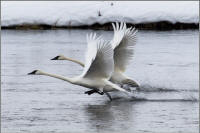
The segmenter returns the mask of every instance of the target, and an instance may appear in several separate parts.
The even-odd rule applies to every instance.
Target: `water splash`
[[[143,101],[160,102],[199,102],[198,93],[189,91],[183,91],[178,90],[174,91],[169,90],[156,89],[154,90],[150,91],[146,91],[140,90],[142,91],[133,90],[130,92],[126,94],[119,92],[114,92],[111,94],[113,99],[115,100],[119,100],[136,101]]]

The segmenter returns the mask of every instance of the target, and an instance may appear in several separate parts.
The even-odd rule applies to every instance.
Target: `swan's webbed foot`
[[[90,95],[94,93],[99,93],[97,94],[103,95],[105,93],[103,92],[98,90],[92,89],[94,90],[87,91],[84,93]]]
[[[91,91],[86,91],[85,94],[92,95],[90,94],[97,93],[97,91],[95,90],[89,90]]]

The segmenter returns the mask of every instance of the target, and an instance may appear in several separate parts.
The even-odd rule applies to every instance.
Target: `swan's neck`
[[[83,67],[85,66],[83,63],[77,60],[66,57],[63,58],[66,60],[71,61],[80,65]]]
[[[52,77],[63,80],[69,82],[73,84],[77,83],[76,82],[75,78],[64,77],[59,75],[52,74],[44,72],[41,72],[41,75],[44,75]]]

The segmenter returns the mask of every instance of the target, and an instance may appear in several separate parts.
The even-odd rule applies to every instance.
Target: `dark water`
[[[122,132],[126,133],[139,132],[169,132],[173,133],[182,132],[188,132],[197,133],[199,129],[199,100],[198,96],[199,92],[198,73],[199,73],[198,50],[198,31],[167,31],[163,32],[141,31],[138,34],[138,42],[135,48],[135,56],[133,61],[126,72],[126,74],[138,82],[142,88],[141,92],[133,91],[134,100],[119,92],[116,92],[111,94],[114,99],[111,103],[106,96],[102,96],[95,94],[90,96],[83,94],[87,89],[79,86],[75,86],[65,82],[50,77],[40,76],[31,76],[26,74],[35,69],[39,69],[48,72],[72,77],[81,74],[83,69],[78,65],[67,61],[55,61],[49,60],[59,54],[63,54],[66,56],[80,60],[84,62],[84,55],[86,48],[86,43],[85,34],[93,31],[89,30],[80,30],[22,31],[2,30],[1,54],[2,62],[1,70],[2,102],[2,132],[48,132]],[[94,31],[102,35],[107,39],[112,38],[112,31]]]

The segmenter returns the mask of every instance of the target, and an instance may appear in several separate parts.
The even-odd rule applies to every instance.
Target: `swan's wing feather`
[[[130,61],[132,58],[134,54],[134,47],[136,43],[136,36],[137,30],[134,29],[136,28],[128,28],[127,30],[126,28],[125,34],[123,38],[119,44],[119,45],[116,46],[114,50],[114,59],[116,71],[117,70],[124,72],[126,68],[126,67],[130,62]]]
[[[96,37],[96,34],[91,34],[87,37],[88,49],[86,56],[86,64],[82,74],[82,77],[87,78],[110,78],[114,68],[113,51],[112,47],[109,42],[108,42]]]
[[[114,30],[114,34],[113,38],[111,42],[113,49],[119,45],[123,38],[125,34],[126,28],[126,23],[122,22],[120,24],[117,22],[114,24],[113,22],[112,25]]]

